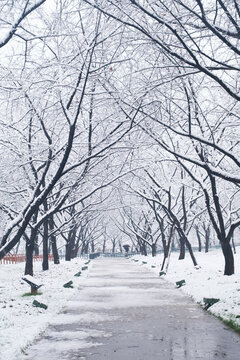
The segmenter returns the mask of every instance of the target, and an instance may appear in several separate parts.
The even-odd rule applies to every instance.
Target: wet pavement
[[[100,258],[93,261],[93,265],[89,274],[62,313],[57,316],[42,336],[35,344],[26,350],[26,354],[20,359],[51,360],[74,359],[91,360],[190,360],[199,359],[210,360],[217,359],[240,360],[240,337],[225,325],[202,309],[172,284],[168,283],[148,270],[141,267],[124,258]]]

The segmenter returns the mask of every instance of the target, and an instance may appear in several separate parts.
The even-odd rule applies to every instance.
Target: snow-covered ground
[[[45,272],[41,271],[41,263],[35,263],[34,277],[40,280],[44,285],[40,290],[43,295],[32,297],[22,297],[23,294],[29,292],[30,288],[22,279],[24,271],[24,264],[0,265],[0,360],[17,360],[26,347],[33,342],[37,335],[46,329],[47,325],[53,321],[55,316],[66,304],[68,300],[74,300],[74,294],[79,286],[84,286],[88,273],[91,269],[92,262],[88,265],[90,270],[82,271],[81,277],[74,276],[85,265],[86,259],[76,259],[69,262],[62,261],[60,265],[50,264],[50,270]],[[240,247],[238,247],[235,259],[236,274],[229,277],[223,275],[224,263],[221,250],[215,250],[208,253],[196,253],[196,257],[201,268],[195,269],[188,254],[185,260],[177,261],[178,254],[172,252],[168,272],[164,279],[173,283],[184,279],[187,284],[178,290],[183,291],[191,296],[197,302],[203,304],[203,298],[220,298],[219,302],[210,307],[208,311],[227,320],[232,320],[240,326]],[[158,277],[162,259],[160,255],[154,258],[150,257],[136,256],[126,261],[137,259],[136,266],[146,267],[146,271],[153,271]],[[31,306],[34,299],[48,306],[47,310]],[[73,281],[73,289],[64,288],[63,284],[69,281]]]
[[[203,298],[216,298],[221,300],[210,307],[208,311],[217,316],[219,316],[225,320],[232,321],[240,327],[240,248],[238,245],[237,249],[237,253],[235,256],[235,274],[231,276],[224,276],[224,259],[221,250],[213,250],[206,254],[204,253],[195,253],[200,269],[195,269],[188,253],[186,255],[186,259],[179,261],[177,253],[172,253],[171,255],[167,274],[163,276],[165,280],[175,284],[178,281],[185,280],[186,284],[179,289],[192,297],[194,301],[204,305]],[[139,261],[135,263],[152,270],[158,277],[160,269],[160,265],[164,257],[159,255],[153,258],[150,256],[134,256],[131,260],[135,259]],[[143,264],[142,262],[147,262],[147,264]]]
[[[82,271],[81,277],[74,276],[84,266],[87,259],[81,259],[77,258],[69,262],[62,261],[60,265],[55,265],[51,262],[49,271],[41,271],[41,262],[34,263],[34,277],[42,282],[43,286],[38,290],[42,295],[23,297],[22,295],[30,291],[30,286],[25,283],[22,279],[24,272],[24,263],[14,264],[0,264],[0,360],[15,360],[19,358],[25,347],[32,343],[35,337],[45,329],[48,324],[54,317],[65,305],[68,299],[72,299],[77,287],[85,281],[89,270]],[[48,306],[47,310],[32,306],[33,300],[46,304]],[[72,280],[74,288],[64,288],[63,284]],[[92,267],[90,263],[87,267]]]

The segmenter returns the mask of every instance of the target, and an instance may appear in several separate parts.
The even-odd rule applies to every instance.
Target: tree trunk
[[[32,241],[31,236],[29,242],[26,242],[26,254],[25,271],[25,275],[29,275],[33,276],[33,259],[34,245],[34,241]]]
[[[71,261],[71,254],[69,242],[66,243],[65,256],[65,261]]]
[[[34,241],[34,255],[39,256],[39,249],[38,238],[38,234],[37,234]]]
[[[119,240],[119,248],[121,255],[123,252],[121,242]]]
[[[106,248],[106,238],[104,237],[102,251],[104,255]]]
[[[33,276],[33,256],[35,243],[38,231],[38,229],[32,226],[30,236],[29,238],[26,238],[26,254],[25,271],[25,275],[29,275]],[[37,220],[38,212],[35,212],[34,216],[33,217],[33,224],[35,224]]]
[[[161,271],[165,270],[164,269],[165,264],[166,260],[170,255],[170,249],[172,248],[174,239],[174,225],[172,225],[170,231],[168,239],[168,243],[166,249],[166,253],[164,250],[164,257],[163,262],[161,267]]]
[[[80,247],[80,243],[83,243],[82,230],[81,226],[79,231],[77,236],[76,234],[76,240],[74,246],[73,253],[74,251],[74,257],[75,259],[78,255],[78,254]],[[82,254],[82,250],[81,248],[81,252]]]
[[[56,242],[56,237],[54,236],[51,240],[52,250],[54,262],[54,264],[60,264],[59,255]]]
[[[48,219],[45,219],[43,225],[43,255],[42,270],[45,271],[49,269],[49,265],[48,256],[49,252],[48,251]]]
[[[112,245],[112,253],[115,253],[115,249],[116,245],[114,242]]]
[[[191,244],[190,243],[187,238],[186,240],[185,238],[186,245],[190,255],[193,262],[194,266],[197,266],[198,264],[194,255]]]
[[[87,241],[85,246],[84,249],[84,253],[87,254],[89,253],[89,242]]]
[[[52,249],[53,256],[54,262],[54,264],[60,264],[59,256],[56,241],[56,236],[53,234],[51,234],[50,239],[50,241]],[[54,228],[54,224],[53,215],[51,215],[49,219],[49,226],[50,232],[53,232]]]
[[[164,252],[164,258],[166,258],[168,256],[167,251],[167,247],[166,238],[164,230],[164,222],[162,218],[159,222],[160,230],[161,230],[162,244]]]
[[[198,226],[195,227],[197,228],[195,228],[198,241],[198,251],[201,252],[202,250],[201,236],[200,235]]]
[[[233,275],[234,273],[234,258],[232,249],[230,243],[227,241],[222,241],[221,244],[222,249],[225,260],[225,264],[224,275]]]
[[[68,234],[68,238],[66,244],[65,257],[65,261],[71,261],[71,242],[72,234],[72,230],[70,230]]]
[[[234,254],[236,254],[236,249],[234,239],[234,237],[232,237],[232,246]]]
[[[156,244],[152,244],[151,248],[152,252],[152,257],[155,257],[157,253],[157,248]]]
[[[205,252],[206,254],[209,250],[210,240],[210,226],[209,224],[206,228],[204,224],[205,236]]]
[[[145,256],[147,256],[147,251],[146,244],[143,242],[142,241],[141,248],[141,254]]]
[[[179,240],[180,244],[180,252],[178,260],[182,260],[185,259],[185,245],[184,241],[182,237],[181,236]]]
[[[73,228],[73,229],[69,231],[68,238],[66,245],[66,250],[65,259],[66,261],[70,261],[73,257],[74,259],[74,249],[76,234],[76,227]]]
[[[92,240],[91,243],[91,252],[94,253],[95,251],[95,247],[94,240]]]

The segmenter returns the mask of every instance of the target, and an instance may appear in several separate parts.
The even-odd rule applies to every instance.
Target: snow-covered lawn
[[[231,276],[224,276],[224,259],[221,250],[213,250],[206,254],[204,253],[195,253],[200,269],[195,269],[188,253],[186,255],[186,259],[179,261],[177,253],[172,253],[170,259],[167,275],[164,275],[164,279],[174,284],[178,281],[185,280],[186,284],[179,289],[192,297],[194,301],[204,305],[203,298],[216,298],[221,300],[210,307],[208,311],[217,316],[219,316],[225,320],[234,322],[238,326],[240,327],[240,247],[237,247],[237,253],[235,256],[235,274]],[[160,269],[160,265],[163,259],[163,255],[159,255],[153,258],[150,256],[134,256],[131,260],[135,259],[140,261],[135,263],[152,270],[158,277]],[[143,264],[142,262],[147,262],[147,264]]]
[[[84,282],[89,270],[82,271],[80,278],[73,275],[80,271],[87,259],[75,259],[70,262],[62,261],[60,265],[55,265],[51,262],[49,271],[41,271],[41,263],[34,263],[34,277],[42,282],[43,286],[38,290],[42,295],[23,297],[23,294],[30,292],[30,286],[25,283],[22,279],[24,272],[24,263],[8,265],[4,264],[0,264],[0,360],[15,360],[19,358],[21,353],[27,345],[31,344],[35,337],[46,328],[48,324],[66,303],[68,299],[73,298],[78,285]],[[48,306],[47,310],[32,306],[33,299],[45,304]],[[63,284],[72,280],[74,288],[64,288]],[[91,266],[91,263],[87,266]]]

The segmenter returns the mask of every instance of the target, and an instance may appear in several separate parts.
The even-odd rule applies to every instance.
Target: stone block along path
[[[198,359],[211,360],[217,359],[240,360],[240,337],[217,319],[210,315],[173,285],[158,277],[149,270],[137,265],[125,258],[100,258],[94,261],[88,275],[82,282],[77,291],[73,290],[74,296],[63,311],[55,318],[41,337],[30,347],[26,351],[26,355],[22,355],[21,359],[50,360],[74,359],[91,360],[192,360]]]

